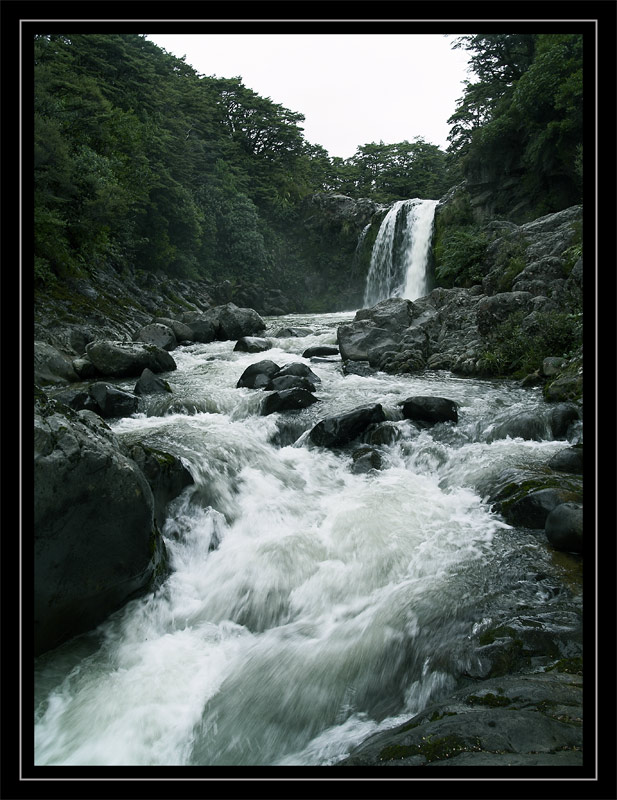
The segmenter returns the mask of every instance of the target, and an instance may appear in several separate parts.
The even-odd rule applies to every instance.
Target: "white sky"
[[[304,136],[310,143],[322,145],[332,157],[351,158],[359,145],[382,141],[387,144],[413,140],[417,136],[446,150],[449,127],[446,120],[455,112],[456,102],[463,94],[463,80],[472,78],[467,72],[468,52],[450,48],[456,36],[437,34],[244,34],[189,34],[147,35],[151,41],[178,57],[186,56],[186,61],[200,74],[227,78],[241,76],[244,85],[263,97],[305,116]]]

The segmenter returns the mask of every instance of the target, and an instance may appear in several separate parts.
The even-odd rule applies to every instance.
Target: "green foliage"
[[[433,250],[435,262],[435,277],[437,285],[447,288],[456,287],[469,287],[480,282],[484,274],[484,258],[488,241],[485,233],[477,226],[446,226],[437,239]]]
[[[539,369],[544,359],[550,356],[560,356],[569,357],[582,343],[582,313],[575,311],[567,311],[538,313],[536,323],[533,327],[523,327],[524,312],[514,313],[505,321],[496,327],[491,336],[491,342],[480,359],[484,373],[489,376],[510,376],[521,378]]]
[[[583,38],[580,34],[498,34],[486,36],[463,36],[453,45],[470,51],[470,66],[478,78],[477,82],[466,82],[464,94],[449,122],[451,126],[448,153],[452,170],[457,166],[466,177],[507,185],[501,193],[497,188],[496,205],[498,213],[508,213],[517,206],[527,208],[531,218],[582,202]]]

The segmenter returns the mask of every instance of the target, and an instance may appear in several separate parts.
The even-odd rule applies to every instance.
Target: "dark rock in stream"
[[[173,358],[165,349],[152,345],[102,340],[98,340],[87,344],[86,353],[100,375],[107,376],[124,377],[139,376],[146,367],[155,373],[176,370],[176,364]]]
[[[362,434],[371,424],[382,422],[386,419],[383,408],[380,403],[360,407],[346,413],[326,418],[317,423],[309,433],[309,439],[314,444],[325,447],[338,447],[346,445]]]
[[[282,411],[302,409],[318,401],[316,397],[304,388],[290,388],[279,391],[276,391],[266,397],[262,402],[260,412],[263,416]]]
[[[129,455],[141,469],[147,480],[152,492],[154,501],[154,512],[156,524],[161,529],[165,521],[167,504],[181,493],[184,488],[193,484],[194,480],[190,472],[180,459],[163,451],[141,444],[136,444],[129,448]]]
[[[317,356],[324,356],[339,355],[339,348],[335,346],[325,345],[318,345],[306,349],[302,354],[302,358],[311,358]]]
[[[171,393],[172,390],[168,382],[155,375],[150,369],[146,368],[143,372],[136,384],[134,390],[135,395],[143,396],[146,395]]]
[[[383,767],[406,766],[580,766],[582,762],[582,676],[555,671],[505,676],[466,685],[443,700],[431,703],[421,712],[402,725],[373,735],[351,751],[350,755],[335,766],[360,766]]]
[[[268,360],[263,360],[251,365],[244,370],[236,385],[237,388],[264,388],[279,371],[280,369],[279,365],[272,361]]]
[[[405,418],[422,423],[434,424],[440,422],[458,422],[458,417],[457,404],[453,401],[442,397],[422,396],[414,396],[406,399],[398,404],[401,408]]]
[[[583,475],[583,449],[582,445],[577,445],[564,449],[553,456],[548,463],[549,468],[557,471]]]
[[[105,418],[122,417],[129,416],[137,411],[138,403],[138,399],[136,396],[112,386],[103,382],[98,382],[93,384],[89,387],[88,394],[95,402],[97,407],[91,409]]]
[[[549,541],[556,549],[569,552],[583,553],[583,503],[566,502],[556,506],[547,516],[545,526],[545,532]]]
[[[234,347],[234,351],[254,353],[265,351],[272,348],[271,340],[263,338],[246,336],[239,339]]]
[[[145,342],[143,343],[154,345],[168,351],[175,349],[177,345],[177,340],[174,331],[168,326],[160,322],[153,322],[141,328],[134,337],[134,341]]]
[[[128,455],[104,421],[90,411],[75,412],[63,404],[50,401],[39,391],[35,404],[34,429],[34,653],[39,654],[97,625],[131,598],[147,590],[165,573],[167,552],[154,519],[154,501],[151,489],[141,469]]]

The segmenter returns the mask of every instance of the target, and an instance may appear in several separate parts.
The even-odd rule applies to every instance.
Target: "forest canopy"
[[[191,66],[137,34],[37,35],[34,40],[34,189],[35,278],[40,285],[102,267],[156,271],[179,277],[243,280],[284,288],[294,284],[307,256],[292,234],[305,198],[317,192],[334,192],[384,203],[411,197],[439,199],[454,185],[489,163],[497,175],[516,175],[539,210],[555,210],[581,200],[582,181],[582,35],[525,34],[458,37],[452,45],[467,50],[476,80],[468,83],[452,117],[448,152],[415,136],[398,143],[364,143],[350,159],[331,158],[324,148],[304,139],[302,112],[286,108],[244,86],[241,76],[218,78],[199,75]]]

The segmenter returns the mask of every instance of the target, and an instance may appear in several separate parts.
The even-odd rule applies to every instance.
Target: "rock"
[[[269,360],[264,360],[248,366],[244,371],[236,384],[237,388],[264,388],[279,371],[280,369],[279,365]]]
[[[193,341],[193,333],[190,327],[181,321],[175,319],[164,317],[154,319],[154,322],[163,324],[172,330],[176,338],[177,342],[188,342]]]
[[[166,509],[169,502],[174,499],[188,486],[193,484],[194,480],[190,472],[180,459],[168,453],[137,443],[130,448],[129,455],[141,469],[147,480],[153,495],[155,520],[158,527],[162,529],[166,516]]]
[[[496,424],[490,433],[487,440],[490,442],[500,439],[511,438],[519,438],[538,441],[549,439],[551,438],[551,432],[549,424],[546,418],[539,413],[527,412],[521,412]]]
[[[98,382],[93,384],[89,387],[88,394],[96,402],[96,407],[89,405],[88,407],[105,418],[120,417],[126,417],[136,412],[138,405],[138,397],[103,382]]]
[[[272,348],[272,344],[270,340],[263,338],[246,336],[239,339],[234,347],[234,351],[254,353],[258,352],[262,352]]]
[[[321,382],[321,378],[306,365],[300,362],[293,362],[282,367],[277,374],[276,377],[290,376],[304,377],[314,384]]]
[[[457,404],[453,401],[442,397],[420,396],[414,396],[398,403],[402,410],[404,418],[412,420],[432,424],[449,421],[458,422]]]
[[[557,357],[548,357],[543,360],[541,369],[543,377],[548,378],[552,377],[558,374],[566,363],[565,359]]]
[[[155,322],[141,328],[134,337],[134,341],[139,341],[162,348],[167,351],[173,350],[178,345],[174,331],[168,326],[159,322]]]
[[[531,307],[531,302],[533,295],[529,292],[517,291],[499,293],[489,297],[485,297],[478,303],[476,320],[478,331],[483,335],[487,335],[514,313],[522,310],[528,312]]]
[[[371,366],[377,366],[380,358],[388,351],[397,352],[400,344],[399,338],[394,336],[390,330],[373,326],[371,320],[363,320],[355,323],[339,325],[337,329],[337,339],[341,357],[345,360],[356,361],[368,361]]]
[[[217,338],[221,340],[231,340],[253,335],[258,333],[266,328],[266,324],[258,313],[253,308],[241,308],[232,303],[227,304],[215,307],[210,313],[218,320]]]
[[[376,367],[371,366],[368,361],[344,361],[342,365],[342,370],[345,375],[358,375],[363,377],[372,376],[378,371]]]
[[[182,323],[189,329],[190,335],[190,340],[201,343],[209,343],[213,341],[217,338],[217,326],[215,321],[204,312],[187,312],[182,315]]]
[[[161,393],[171,393],[172,390],[168,382],[156,376],[150,369],[146,368],[142,373],[134,388],[134,394],[140,396]]]
[[[504,517],[509,524],[534,529],[543,529],[551,511],[564,502],[568,495],[566,491],[555,488],[548,488],[530,492],[512,504],[504,513]]]
[[[282,375],[278,374],[264,387],[268,390],[282,391],[290,389],[302,389],[311,392],[315,391],[315,386],[311,381],[306,378],[293,375]]]
[[[85,356],[73,360],[72,363],[74,370],[80,379],[85,380],[96,377],[97,375],[97,371],[95,366],[87,356]]]
[[[72,361],[52,345],[42,341],[34,341],[34,382],[40,386],[59,384],[78,381],[79,377],[74,368]]]
[[[318,345],[306,349],[302,354],[302,358],[311,358],[317,356],[322,356],[339,355],[339,348],[335,346],[323,345],[320,346]]]
[[[339,447],[349,443],[362,434],[370,424],[384,421],[386,417],[381,404],[374,404],[356,408],[346,413],[326,418],[317,423],[309,433],[309,439],[314,444],[325,447]]]
[[[381,455],[378,451],[371,447],[362,447],[355,450],[352,454],[353,463],[352,466],[352,472],[355,474],[362,474],[370,472],[372,470],[380,470],[383,466],[383,460]]]
[[[314,333],[313,329],[306,327],[289,327],[283,328],[274,333],[274,337],[279,338],[301,338],[310,335]]]
[[[577,474],[583,474],[583,450],[582,445],[577,445],[558,452],[549,460],[547,466],[553,470]]]
[[[562,439],[566,438],[570,425],[580,419],[580,413],[577,407],[574,403],[566,402],[557,405],[551,408],[550,417],[550,425],[554,439]]]
[[[144,369],[148,368],[155,373],[159,373],[176,369],[176,364],[171,355],[161,348],[151,345],[103,340],[98,340],[87,345],[86,352],[99,374],[105,376],[128,377],[141,375]]]
[[[305,408],[319,400],[309,391],[303,388],[291,388],[278,391],[276,391],[269,395],[262,401],[260,414],[265,416],[272,413],[289,410],[293,410]]]
[[[35,654],[40,654],[97,625],[133,596],[148,589],[157,575],[161,577],[166,561],[164,543],[154,523],[152,492],[142,471],[124,452],[118,441],[105,423],[89,411],[74,412],[64,406],[39,395],[35,406],[34,445],[34,628]]]
[[[414,314],[414,304],[409,300],[397,297],[393,297],[381,301],[371,308],[358,310],[353,321],[369,320],[373,326],[400,334],[411,325]]]
[[[374,734],[352,750],[349,756],[335,766],[441,766],[506,764],[517,765],[581,765],[580,754],[582,746],[582,676],[553,671],[544,673],[526,673],[474,682],[459,689],[443,699],[431,703],[418,714],[399,726]]]
[[[565,502],[554,507],[547,516],[544,528],[549,542],[557,549],[562,551],[583,553],[583,503],[571,502]]]

